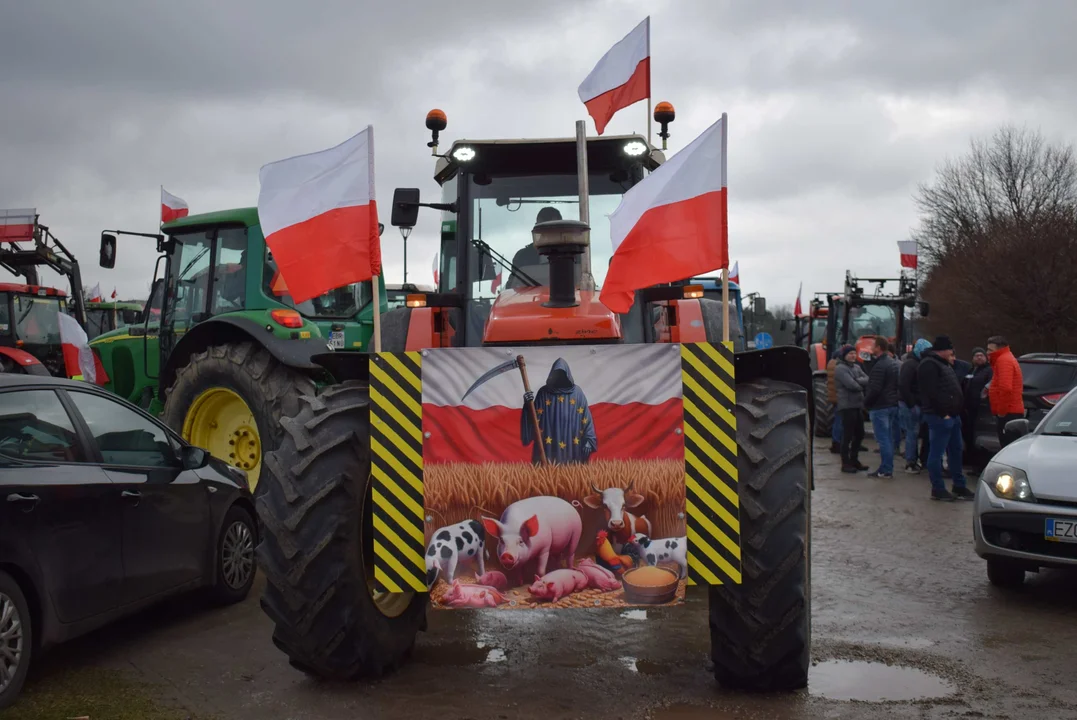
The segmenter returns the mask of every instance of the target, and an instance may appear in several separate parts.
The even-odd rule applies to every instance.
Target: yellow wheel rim
[[[392,593],[376,589],[374,564],[375,552],[372,539],[366,535],[373,529],[366,521],[360,523],[360,542],[365,551],[365,577],[368,592],[373,600],[374,604],[383,615],[389,618],[399,617],[409,606],[416,592],[410,590],[400,593]],[[373,496],[368,492],[365,503],[366,511],[370,511]]]
[[[205,390],[197,396],[188,411],[183,424],[182,437],[191,444],[209,451],[211,455],[233,466],[246,471],[251,492],[256,488],[262,464],[262,447],[256,423],[249,407],[239,394],[227,388],[214,387]]]

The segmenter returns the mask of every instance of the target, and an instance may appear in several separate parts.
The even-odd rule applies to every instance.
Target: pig
[[[588,576],[580,570],[574,569],[557,569],[542,576],[536,575],[534,583],[529,587],[530,594],[536,598],[556,602],[562,598],[575,592],[586,589],[589,583]]]
[[[505,575],[498,571],[491,570],[484,573],[476,579],[477,584],[490,586],[495,588],[500,591],[505,591],[508,587],[508,581]]]
[[[591,558],[583,558],[576,567],[587,576],[590,587],[605,591],[616,590],[622,587],[621,583],[613,572],[596,564]]]
[[[466,607],[471,608],[496,607],[508,601],[506,597],[492,587],[484,585],[463,584],[458,580],[454,580],[451,589],[443,596],[441,601],[443,605],[460,608]]]
[[[484,565],[485,539],[482,525],[475,520],[471,520],[440,528],[434,534],[427,548],[425,558],[427,587],[431,588],[439,577],[449,584],[453,581],[459,563],[471,563],[476,569],[476,575],[482,575],[485,571]]]
[[[503,568],[507,570],[522,569],[525,564],[532,560],[537,562],[537,574],[541,576],[546,574],[550,556],[554,557],[555,563],[560,560],[565,567],[572,568],[575,561],[575,555],[582,532],[582,521],[577,511],[569,502],[553,496],[537,496],[520,500],[509,505],[502,514],[500,520],[482,516],[482,524],[490,535],[498,539],[497,556]]]

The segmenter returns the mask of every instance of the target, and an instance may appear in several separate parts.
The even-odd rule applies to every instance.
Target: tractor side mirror
[[[391,219],[391,223],[394,227],[403,228],[413,228],[417,223],[420,199],[420,190],[416,188],[397,188],[394,192]]]
[[[753,301],[753,315],[766,315],[766,302],[765,298],[761,297],[756,297]]]
[[[107,269],[111,269],[115,267],[116,250],[117,242],[116,235],[102,232],[100,242],[100,251],[99,262],[100,266]]]
[[[917,304],[918,314],[919,312],[920,317],[924,318],[928,317],[930,308],[929,302],[925,301],[919,301]]]

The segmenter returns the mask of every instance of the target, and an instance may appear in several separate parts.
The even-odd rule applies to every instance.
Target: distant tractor
[[[813,316],[810,355],[813,383],[815,415],[814,430],[816,436],[829,437],[832,429],[834,409],[828,398],[826,366],[833,353],[846,344],[856,347],[858,361],[868,370],[873,362],[872,350],[876,336],[885,338],[894,346],[899,357],[912,348],[912,323],[907,321],[906,312],[914,307],[921,317],[928,317],[929,303],[917,300],[916,279],[904,274],[898,278],[857,278],[847,271],[844,293],[826,295],[827,307],[823,308],[821,302],[813,301],[812,308]],[[816,320],[826,320],[825,335],[816,337]],[[873,295],[865,295],[860,283],[877,285]],[[888,283],[897,283],[897,292],[890,294],[884,292]]]
[[[91,342],[111,380],[106,388],[160,415],[190,443],[209,450],[213,456],[245,471],[254,490],[263,469],[263,453],[278,446],[282,434],[281,419],[299,411],[299,398],[331,379],[323,367],[311,361],[311,356],[332,349],[365,349],[373,329],[372,283],[349,285],[296,305],[291,299],[261,232],[256,207],[188,216],[164,225],[160,233],[103,232],[101,258],[103,267],[114,267],[117,233],[155,239],[159,253],[150,297],[140,325],[129,325],[101,334]]]
[[[113,301],[109,302],[87,302],[87,318],[86,331],[89,339],[91,340],[105,333],[124,327],[142,324],[143,320],[143,307],[141,303]]]
[[[299,670],[323,678],[379,677],[407,660],[430,607],[514,609],[676,604],[686,585],[706,586],[714,675],[726,687],[759,691],[804,688],[810,657],[811,372],[806,351],[791,346],[735,354],[724,336],[723,305],[705,296],[701,285],[677,283],[639,290],[627,314],[609,311],[597,297],[611,254],[608,219],[625,192],[661,166],[664,157],[639,135],[586,139],[580,122],[576,139],[459,141],[438,155],[438,137],[446,116],[435,110],[428,116],[441,202],[423,204],[416,189],[397,189],[392,205],[392,224],[410,232],[422,206],[441,211],[439,291],[416,294],[383,316],[380,353],[335,352],[317,356],[338,382],[307,393],[282,419],[283,438],[264,466],[255,504],[265,531],[256,553],[267,582],[261,605],[274,624],[273,641]]]

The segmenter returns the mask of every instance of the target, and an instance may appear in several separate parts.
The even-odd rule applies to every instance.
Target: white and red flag
[[[900,263],[903,268],[917,269],[918,261],[918,250],[916,241],[911,240],[897,241],[900,255]]]
[[[439,287],[439,253],[435,253],[432,263],[432,270],[435,289]]]
[[[497,293],[501,285],[503,277],[503,269],[499,266],[497,272],[495,276],[491,281],[490,289],[491,293]]]
[[[650,34],[649,17],[647,17],[604,55],[578,88],[578,94],[595,123],[597,132],[600,136],[610,120],[616,112],[650,96]]]
[[[99,282],[90,290],[88,301],[93,302],[100,302],[104,299],[102,297],[102,293]]]
[[[348,284],[369,280],[381,270],[381,259],[377,212],[375,200],[373,127],[369,126],[355,136],[330,149],[273,162],[261,167],[258,212],[264,236],[294,302],[299,303]]]
[[[115,300],[117,297],[117,291],[115,287],[111,294],[111,299]]]
[[[0,242],[23,242],[32,240],[37,214],[36,209],[30,208],[26,209],[14,209],[0,210]]]
[[[802,283],[801,281],[798,291],[793,312],[794,317],[799,317],[802,313],[802,302],[801,298],[802,294]]]
[[[733,264],[733,268],[729,273],[729,281],[739,285],[739,260]]]
[[[65,365],[66,375],[70,378],[102,385],[108,382],[108,377],[97,354],[89,347],[88,337],[85,331],[71,315],[58,311],[61,346]]]
[[[185,217],[189,214],[189,209],[186,201],[166,191],[162,185],[161,190],[161,225]]]
[[[722,118],[706,130],[689,145],[628,191],[610,218],[611,236],[614,251],[600,296],[603,305],[618,313],[626,313],[632,305],[635,291],[655,284],[672,282],[728,266],[728,241],[726,173],[727,117],[723,114]]]

